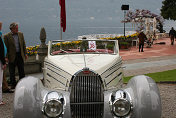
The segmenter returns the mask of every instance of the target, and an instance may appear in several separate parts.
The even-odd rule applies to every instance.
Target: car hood
[[[53,56],[49,56],[48,59],[49,60],[57,66],[68,72],[73,75],[74,74],[78,71],[84,68],[84,67],[88,67],[89,69],[93,70],[99,74],[101,74],[103,72],[114,63],[118,61],[119,58],[116,58],[120,56],[118,55],[102,54],[72,54],[68,55],[63,55]]]

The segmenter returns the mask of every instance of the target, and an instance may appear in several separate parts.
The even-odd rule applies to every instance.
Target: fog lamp
[[[125,99],[118,99],[114,101],[112,107],[113,112],[116,116],[121,117],[127,115],[129,114],[127,113],[129,113],[131,109],[131,105],[129,101]]]
[[[62,105],[61,101],[55,99],[51,99],[51,100],[46,101],[44,105],[44,111],[47,116],[53,118],[58,116],[62,113],[63,109],[63,105]]]

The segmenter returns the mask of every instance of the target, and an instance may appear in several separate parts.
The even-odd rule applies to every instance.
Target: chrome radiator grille
[[[88,71],[85,74],[84,71],[80,71],[82,72],[77,73],[72,82],[71,89],[70,99],[71,111],[72,118],[103,118],[104,102],[103,86],[102,83],[101,78],[96,74],[94,72]]]

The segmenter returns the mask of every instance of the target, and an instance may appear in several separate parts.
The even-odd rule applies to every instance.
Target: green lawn
[[[176,69],[175,69],[173,70],[172,70],[161,72],[152,73],[146,74],[145,75],[150,77],[157,82],[172,81],[176,81]],[[129,79],[130,79],[134,76],[129,76],[131,77],[124,77],[123,81],[125,82],[123,83],[127,83]]]

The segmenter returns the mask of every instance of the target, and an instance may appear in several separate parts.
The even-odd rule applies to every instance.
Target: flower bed
[[[138,34],[140,33],[133,33],[135,34],[125,36],[124,38],[124,36],[120,36],[107,38],[103,38],[101,39],[114,40],[118,40],[119,46],[120,49],[124,49],[122,48],[128,49],[132,44],[132,40],[136,40],[138,38]]]
[[[37,51],[39,47],[39,45],[35,45],[37,46],[30,46],[26,48],[27,52],[28,57],[29,56],[36,55],[38,51]]]
[[[129,40],[129,39],[133,40],[137,39],[138,33],[133,33],[135,34],[124,36],[126,37],[122,36],[113,37],[105,38],[101,38],[101,39],[114,40]]]

